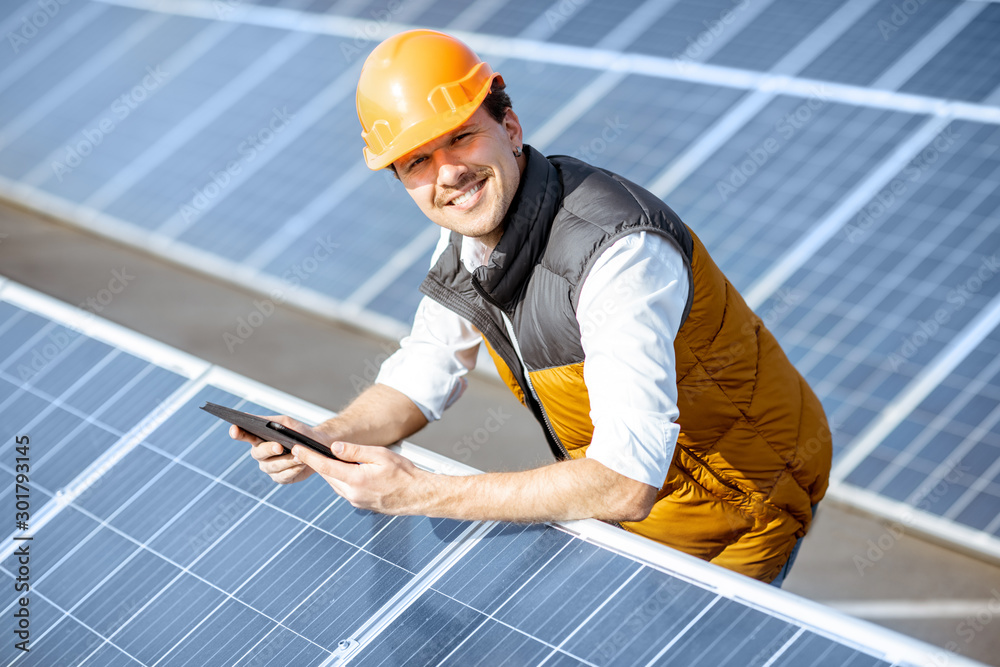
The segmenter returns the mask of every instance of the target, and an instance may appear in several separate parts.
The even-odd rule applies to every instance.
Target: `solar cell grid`
[[[776,0],[744,29],[732,37],[731,41],[709,59],[710,63],[765,71],[770,69],[840,7],[846,4],[836,0],[801,2],[794,0]],[[798,67],[807,63],[802,62],[793,64]],[[729,3],[738,6],[748,3]]]
[[[126,165],[131,164],[177,127],[181,119],[185,119],[228,82],[234,78],[248,62],[242,54],[250,50],[254,53],[272,46],[281,34],[272,30],[250,26],[238,27],[222,24],[206,27],[186,49],[179,42],[175,47],[195,58],[197,62],[181,70],[170,71],[170,75],[155,95],[146,100],[115,128],[87,158],[82,167],[65,176],[61,182],[50,174],[41,187],[51,192],[82,202],[99,190]],[[146,194],[153,208],[163,209],[166,193],[153,191]],[[159,218],[142,216],[131,219],[133,224],[148,228],[159,222]]]
[[[289,60],[314,41],[314,36],[291,33],[280,37],[269,50],[255,43],[252,50],[261,56],[252,64],[240,62],[241,74],[228,81],[187,116],[188,132],[178,133],[176,139],[164,138],[149,148],[140,160],[150,163],[132,181],[126,192],[117,187],[106,198],[111,200],[104,209],[107,213],[127,219],[142,219],[155,229],[174,216],[181,216],[181,206],[202,207],[226,191],[224,176],[213,178],[212,173],[224,173],[230,162],[251,166],[245,159],[251,155],[258,160],[265,160],[267,145],[276,140],[278,129],[292,122],[295,111],[315,95],[325,82],[315,78],[309,86],[290,87],[276,82],[283,80],[302,81],[293,75],[297,69]],[[193,217],[189,214],[181,220],[189,225]],[[206,201],[203,205],[195,198],[199,192]]]
[[[702,660],[721,665],[744,664],[748,655],[775,664],[786,653],[806,650],[812,661],[794,664],[830,664],[817,657],[839,650],[872,665],[888,665],[871,652],[814,635],[805,625],[693,584],[642,559],[644,553],[669,554],[644,540],[632,559],[550,526],[480,525],[418,517],[389,517],[353,509],[316,477],[291,487],[270,484],[257,469],[244,445],[229,440],[225,424],[196,408],[207,399],[266,414],[277,409],[239,397],[250,385],[221,371],[190,381],[166,403],[166,413],[121,456],[81,487],[78,473],[62,503],[40,511],[49,517],[32,531],[38,555],[32,559],[33,642],[31,654],[12,655],[10,644],[0,647],[0,656],[17,664],[203,664],[321,664],[340,647],[358,664],[391,664],[403,659],[445,664],[492,664],[502,659],[572,665],[688,664]],[[0,303],[0,336],[16,330],[13,321],[32,324],[18,333],[28,343],[47,329],[48,318]],[[95,359],[140,359],[130,351],[134,337],[109,348],[108,342],[75,348]],[[141,373],[142,360],[124,365],[113,378],[141,377],[139,385],[154,383],[152,372]],[[0,563],[0,572],[13,578],[18,563],[9,546]],[[71,354],[54,363],[52,373],[81,369]],[[57,422],[51,434],[31,425],[32,443],[67,429]],[[51,410],[52,395],[31,411]],[[95,413],[101,409],[100,398],[87,404]],[[6,296],[20,303],[27,291]],[[679,562],[684,567],[708,568],[705,564]],[[753,583],[772,597],[779,592]]]
[[[910,49],[955,7],[957,3],[949,2],[924,3],[919,11],[908,14],[896,3],[889,0],[879,0],[839,39],[801,71],[801,75],[808,78],[868,85],[874,82],[882,72]]]
[[[484,33],[511,36],[518,35],[530,26],[550,9],[549,3],[535,0],[505,0],[507,1],[495,3],[496,10],[492,14],[486,13],[486,18],[479,21],[478,29]]]
[[[103,629],[115,644],[148,665],[169,651],[201,651],[204,664],[231,664],[276,627],[268,612],[278,613],[311,641],[321,641],[328,651],[440,554],[441,548],[465,530],[459,522],[377,517],[326,497],[319,514],[307,522],[265,501],[282,487],[266,484],[259,471],[254,481],[230,477],[249,457],[246,448],[230,441],[222,423],[210,417],[208,427],[194,408],[208,397],[220,398],[219,390],[209,389],[196,396],[113,467],[103,478],[36,534],[39,543],[57,541],[74,545],[69,553],[52,552],[35,570],[38,591],[77,619],[86,620],[85,600],[119,599],[114,591],[127,589],[151,603],[115,626]],[[210,639],[224,628],[230,638],[234,627],[257,626],[251,634],[217,645]],[[308,587],[292,607],[288,597],[274,595],[275,579],[285,581],[281,589]],[[151,442],[170,442],[175,454],[160,449]],[[302,642],[290,642],[284,650],[303,651]],[[203,433],[192,432],[189,421],[199,421]],[[241,404],[236,397],[226,393],[227,403]],[[266,413],[261,407],[247,404],[241,407]],[[151,636],[149,628],[165,626],[162,631]],[[184,614],[173,613],[172,608],[183,604]],[[94,570],[81,571],[77,559]],[[331,613],[330,604],[336,598],[338,612]],[[128,564],[141,557],[143,568]],[[173,437],[173,428],[188,436]],[[300,544],[311,557],[301,557]],[[265,609],[256,609],[244,597]]]
[[[146,14],[141,11],[120,9],[97,4],[87,8],[94,12],[96,18],[87,23],[87,30],[76,31],[54,52],[17,79],[18,96],[5,96],[3,108],[0,112],[0,127],[4,126],[24,112],[27,108],[52,89],[54,82],[61,82],[78,70],[95,53],[94,44],[95,31],[103,38],[120,34],[141,20]],[[61,22],[70,20],[74,11],[86,11],[81,8],[67,8],[66,13],[60,12],[51,28],[55,31]]]
[[[0,169],[3,173],[21,179],[35,165],[44,161],[47,168],[46,176],[56,178],[72,172],[77,160],[87,157],[103,143],[103,134],[109,134],[108,128],[124,121],[160,88],[174,72],[170,72],[162,66],[176,47],[191,38],[202,22],[183,17],[173,17],[164,21],[147,37],[130,49],[127,56],[116,60],[48,113],[36,121],[4,149]],[[51,164],[57,160],[66,171],[55,172]],[[77,158],[67,158],[72,146]],[[50,159],[46,159],[54,150],[56,154]]]
[[[545,148],[544,153],[570,155],[601,166],[640,184],[647,184],[663,167],[692,142],[744,95],[741,91],[683,82],[657,81],[649,77],[631,75],[617,85],[582,118]],[[625,110],[616,102],[623,99],[630,100],[630,106]]]
[[[592,2],[584,3],[572,16],[566,16],[560,12],[556,14],[559,18],[555,31],[551,37],[552,41],[585,46],[594,46],[606,35],[611,27],[620,23],[624,18],[629,16],[643,5],[642,0],[621,0],[614,3]]]
[[[996,427],[1000,419],[1000,333],[994,331],[969,357],[969,361],[957,368],[846,477],[847,482],[867,489],[976,529],[996,534],[1000,531],[1000,451],[1000,441]]]
[[[808,231],[919,123],[917,118],[898,113],[856,108],[825,101],[820,97],[807,99],[779,96],[690,175],[667,198],[667,202],[695,230],[732,283],[742,290],[774,264],[775,249],[787,250]]]
[[[413,262],[398,278],[394,280],[367,305],[370,309],[389,316],[402,322],[411,322],[422,294],[418,291],[419,286],[426,274],[427,269],[430,265],[433,247],[422,254],[419,260]]]
[[[454,19],[464,11],[467,10],[469,5],[461,0],[445,0],[432,3],[414,22],[432,29],[442,29],[449,25]]]
[[[984,99],[1000,85],[1000,72],[996,66],[1000,56],[1000,43],[996,38],[1000,25],[1000,7],[988,3],[974,21],[944,47],[942,51],[899,89],[905,92],[928,94],[944,98],[975,101]]]
[[[699,44],[698,40],[710,43],[720,36],[727,28],[720,18],[724,11],[729,10],[734,17],[741,7],[730,0],[714,0],[699,2],[691,0],[681,0],[677,2],[666,3],[670,8],[628,46],[628,51],[660,56],[678,58],[694,44],[696,48]],[[747,8],[748,2],[741,6]]]
[[[997,142],[994,128],[957,123],[952,132],[956,138],[948,153],[937,153],[934,161],[919,158],[900,173],[896,183],[903,188],[888,210],[874,201],[822,250],[809,268],[800,270],[786,285],[804,295],[813,294],[821,284],[833,284],[822,297],[773,324],[781,342],[791,350],[791,358],[824,399],[829,414],[840,430],[839,445],[857,435],[904,383],[913,377],[1000,289],[1000,283],[979,280],[975,275],[1000,247],[993,222],[999,202],[992,184],[998,172],[995,150],[983,148]],[[951,171],[963,174],[963,187],[957,188],[948,182]],[[777,305],[773,302],[762,307],[765,312]]]

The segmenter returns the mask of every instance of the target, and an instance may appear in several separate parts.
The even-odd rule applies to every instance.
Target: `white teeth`
[[[467,192],[452,200],[452,204],[460,206],[470,199],[473,195],[481,189],[483,182],[480,182]]]

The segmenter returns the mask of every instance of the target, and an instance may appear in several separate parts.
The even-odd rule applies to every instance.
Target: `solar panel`
[[[0,91],[17,85],[0,112],[0,195],[266,294],[279,289],[291,303],[393,336],[405,331],[436,236],[391,176],[369,173],[360,160],[351,90],[363,56],[378,40],[411,23],[464,31],[471,44],[503,72],[530,140],[546,152],[575,154],[648,186],[690,223],[729,277],[764,319],[820,396],[834,425],[841,499],[883,516],[898,517],[900,507],[917,508],[922,530],[991,554],[1000,549],[989,515],[999,514],[989,429],[991,381],[951,402],[958,367],[991,339],[975,318],[996,305],[998,281],[992,276],[968,287],[997,248],[998,55],[995,34],[1000,9],[989,3],[928,2],[909,13],[890,0],[719,2],[672,0],[620,3],[455,2],[413,0],[385,14],[381,2],[242,2],[240,13],[221,16],[210,3],[170,6],[139,0],[110,0],[64,6],[17,57],[0,59]],[[942,477],[941,453],[899,443],[920,423],[970,456],[948,499],[929,504],[918,490]],[[115,432],[100,430],[61,404],[50,409],[53,422],[87,435],[52,483],[78,472]],[[160,65],[167,75],[121,118],[115,104]],[[41,399],[0,382],[0,398],[21,410]],[[142,370],[124,359],[110,363],[97,382]],[[261,133],[285,106],[291,117],[281,132]],[[55,391],[74,376],[42,374],[37,381]],[[250,160],[240,149],[249,134],[261,138]],[[13,322],[10,338],[39,334]],[[21,19],[15,7],[2,22],[13,30]],[[67,351],[67,370],[87,365]],[[957,425],[940,422],[957,405]],[[31,366],[30,347],[14,365]],[[94,134],[109,119],[115,129]]]
[[[40,404],[5,416],[10,435],[30,435],[32,509],[28,527],[10,535],[30,538],[30,652],[20,652],[10,640],[0,644],[5,665],[142,665],[163,664],[234,665],[455,664],[662,665],[932,665],[943,656],[956,665],[974,663],[832,611],[596,521],[551,526],[461,522],[420,517],[388,517],[350,508],[317,477],[292,486],[273,485],[256,467],[245,446],[228,438],[226,424],[196,408],[207,400],[261,412],[284,411],[317,421],[329,415],[325,411],[179,353],[9,282],[0,288],[0,337],[22,343],[0,373],[16,395],[34,395]],[[82,466],[44,460],[64,426],[46,429],[33,415],[60,405],[74,405],[83,418],[114,436]],[[141,375],[110,414],[129,414],[110,425],[100,394],[78,405],[71,388],[108,357],[135,360],[130,368]],[[73,341],[34,376],[19,380],[8,373],[48,336],[65,334]],[[405,443],[400,451],[427,469],[465,475],[472,470]],[[0,573],[13,580],[20,568],[14,540],[7,540],[0,556]],[[105,385],[94,373],[86,385],[97,395]],[[121,371],[114,388],[136,375]],[[9,478],[14,471],[5,461],[0,466]],[[2,614],[11,614],[17,601],[8,603]]]

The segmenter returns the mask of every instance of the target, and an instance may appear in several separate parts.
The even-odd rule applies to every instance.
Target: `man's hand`
[[[298,444],[293,449],[294,458],[319,473],[336,492],[355,507],[392,515],[416,514],[421,513],[422,502],[433,476],[419,469],[407,459],[380,446],[367,446],[342,442],[333,442],[330,449],[341,461],[330,459]]]
[[[271,477],[274,482],[281,484],[287,484],[302,481],[312,474],[313,470],[295,460],[291,454],[285,454],[282,444],[270,441],[266,442],[232,424],[229,430],[230,438],[247,442],[252,445],[251,456],[259,462],[260,469]],[[266,418],[302,433],[319,442],[326,442],[327,438],[320,432],[288,416],[267,416]]]
[[[453,476],[430,473],[417,467],[407,459],[382,447],[360,445],[336,441],[331,444],[331,452],[343,461],[332,460],[297,444],[293,450],[295,458],[319,473],[336,492],[355,507],[393,515],[421,515],[466,520],[492,520],[530,522],[592,518],[620,521],[637,521],[646,517],[655,500],[657,489],[618,474],[597,461],[585,459],[566,461],[517,473],[489,473],[466,476]]]

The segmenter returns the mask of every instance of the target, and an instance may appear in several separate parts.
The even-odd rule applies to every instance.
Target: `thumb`
[[[330,446],[331,451],[337,458],[347,462],[364,463],[374,463],[373,450],[382,448],[375,448],[342,441],[335,441]]]

